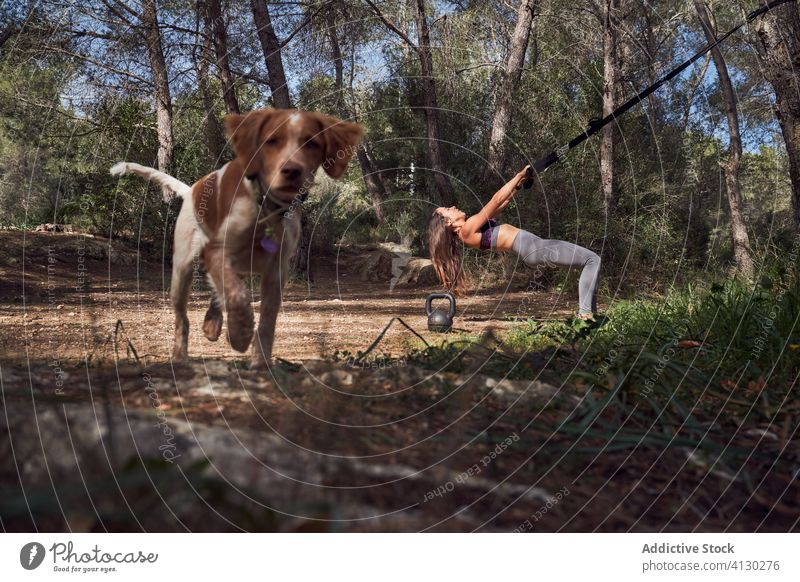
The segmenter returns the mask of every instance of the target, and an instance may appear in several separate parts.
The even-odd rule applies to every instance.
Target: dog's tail
[[[164,190],[164,200],[168,202],[171,197],[167,191],[172,191],[180,197],[185,198],[190,197],[192,188],[188,185],[167,174],[156,169],[129,162],[119,162],[110,169],[111,175],[120,176],[129,173],[133,173],[153,181],[161,185]]]

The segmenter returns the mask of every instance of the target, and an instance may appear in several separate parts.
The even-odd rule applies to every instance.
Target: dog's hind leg
[[[209,341],[217,341],[221,333],[223,321],[223,313],[215,290],[212,285],[210,304],[205,315],[202,329],[205,336]]]
[[[192,269],[193,263],[190,251],[184,255],[179,255],[178,244],[176,240],[176,248],[173,260],[172,279],[170,291],[170,297],[175,316],[175,329],[172,359],[179,362],[185,362],[188,358],[188,346],[189,324],[187,313],[187,305],[192,283]]]
[[[192,285],[194,272],[199,269],[198,254],[200,249],[205,243],[207,239],[198,230],[193,216],[191,204],[184,202],[175,227],[172,275],[170,294],[171,301],[175,315],[175,327],[172,360],[179,362],[185,362],[188,358],[188,346],[189,324],[187,313],[187,305]]]

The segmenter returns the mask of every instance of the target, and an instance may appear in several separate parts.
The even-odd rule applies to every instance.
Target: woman
[[[434,212],[428,227],[430,257],[439,278],[443,285],[458,294],[466,290],[468,281],[462,263],[462,243],[472,248],[505,252],[510,251],[516,252],[527,266],[534,266],[543,264],[582,269],[579,284],[579,318],[592,319],[596,310],[596,296],[601,261],[599,256],[591,251],[571,243],[563,241],[544,239],[508,224],[498,224],[495,219],[510,202],[526,178],[527,166],[493,195],[491,200],[476,214],[468,218],[465,213],[455,207],[438,207]]]

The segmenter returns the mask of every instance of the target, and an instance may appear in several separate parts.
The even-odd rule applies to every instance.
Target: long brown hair
[[[428,226],[428,237],[430,258],[439,279],[443,286],[457,295],[463,294],[468,288],[469,284],[468,278],[463,266],[463,251],[462,244],[458,237],[448,226],[445,217],[434,211]]]

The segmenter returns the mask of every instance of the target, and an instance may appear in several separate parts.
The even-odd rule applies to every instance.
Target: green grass
[[[566,438],[564,446],[575,452],[597,453],[624,450],[674,451],[705,471],[732,476],[749,487],[768,466],[791,472],[794,461],[778,447],[754,455],[754,449],[771,439],[784,445],[793,438],[800,412],[797,378],[800,373],[800,279],[797,267],[777,266],[755,284],[735,280],[670,290],[663,298],[618,301],[599,322],[587,323],[573,318],[562,321],[525,323],[497,338],[463,338],[413,352],[409,360],[431,368],[458,371],[479,369],[481,373],[513,379],[539,379],[563,387],[582,397],[582,403],[551,428]],[[772,434],[767,440],[756,437],[766,429]]]

